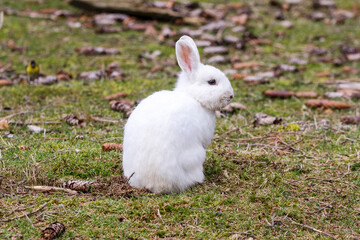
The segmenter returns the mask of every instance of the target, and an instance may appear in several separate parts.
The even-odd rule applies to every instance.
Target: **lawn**
[[[235,93],[233,101],[243,104],[246,108],[218,117],[214,138],[208,149],[204,168],[206,181],[178,194],[158,195],[142,191],[123,194],[111,191],[71,194],[59,191],[41,192],[27,189],[33,185],[58,186],[69,180],[91,180],[110,183],[122,175],[122,157],[120,151],[102,151],[102,145],[107,142],[122,143],[123,131],[126,119],[122,113],[111,110],[105,97],[116,92],[126,92],[128,100],[137,101],[161,89],[171,90],[176,82],[176,73],[181,70],[176,64],[174,44],[180,35],[173,36],[162,42],[155,37],[131,29],[109,34],[97,34],[91,24],[91,16],[61,0],[21,1],[2,0],[0,7],[18,10],[65,9],[77,14],[72,20],[82,24],[79,28],[71,27],[65,19],[32,18],[18,14],[5,14],[4,23],[0,33],[0,76],[9,78],[19,75],[26,75],[26,64],[33,59],[37,61],[43,74],[53,75],[60,70],[71,73],[74,79],[49,85],[28,84],[24,81],[10,86],[0,86],[0,119],[7,117],[9,127],[0,131],[0,239],[39,239],[42,230],[55,221],[63,223],[67,231],[58,239],[334,239],[360,239],[360,126],[340,123],[343,117],[359,115],[359,98],[335,98],[352,106],[346,109],[311,108],[305,105],[307,99],[296,97],[283,99],[264,96],[263,91],[270,89],[293,91],[315,91],[321,99],[325,93],[335,91],[337,80],[360,81],[360,61],[345,61],[339,67],[330,61],[341,55],[340,45],[349,45],[360,48],[360,1],[336,1],[337,9],[354,12],[355,16],[340,24],[325,20],[313,21],[310,16],[312,12],[321,11],[328,14],[328,9],[313,10],[309,1],[303,1],[290,10],[283,10],[284,17],[292,22],[293,28],[285,28],[274,17],[280,7],[270,6],[269,1],[241,1],[253,11],[246,25],[249,32],[264,43],[247,43],[245,50],[230,46],[226,57],[241,62],[257,62],[259,66],[243,69],[236,69],[237,73],[248,75],[270,71],[280,64],[296,65],[298,72],[286,72],[264,84],[251,84],[233,76],[233,62],[215,63],[217,67],[227,72]],[[119,62],[123,77],[115,79],[105,77],[95,80],[80,79],[79,73],[104,69],[114,61]],[[74,50],[85,45],[119,49],[119,53],[113,55],[85,56]],[[261,112],[282,119],[281,124],[253,126],[254,115]],[[71,113],[85,119],[85,126],[73,126],[60,119],[62,115]],[[29,131],[28,124],[45,128],[46,132],[36,133]],[[327,53],[321,56],[309,53],[315,47],[326,49]],[[288,60],[295,57],[306,60],[306,65],[291,64]],[[142,55],[160,50],[160,54],[154,61]],[[243,37],[243,32],[232,32],[230,28],[225,28],[223,33]],[[171,29],[179,31],[185,26],[167,22]],[[200,48],[201,59],[205,62],[211,57]],[[154,27],[160,32],[164,22],[157,22]],[[95,116],[112,122],[93,121]],[[10,46],[9,40],[14,41],[18,49]],[[153,70],[157,66],[161,66],[160,70]],[[197,26],[186,26],[193,29]]]

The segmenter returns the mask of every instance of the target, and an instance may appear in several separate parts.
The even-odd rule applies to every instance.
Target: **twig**
[[[30,113],[32,111],[23,111],[21,112],[16,113],[12,114],[11,114],[1,119],[0,120],[0,121],[4,120],[9,119],[17,115],[26,114],[26,113]]]
[[[55,191],[61,191],[74,195],[78,194],[78,192],[70,189],[58,187],[48,186],[25,186],[26,189],[30,189],[36,191],[44,192]]]
[[[296,222],[290,218],[289,218],[292,224],[299,226],[300,226],[307,229],[312,230],[319,233],[327,236],[333,239],[337,239],[336,237],[328,233],[317,229],[313,227],[308,225],[302,224]]]
[[[9,121],[8,124],[21,125],[21,126],[26,125],[37,125],[42,124],[40,125],[45,124],[56,124],[54,125],[62,124],[62,122],[54,121],[45,121],[33,122],[29,122],[13,121]]]
[[[37,209],[31,212],[23,214],[22,215],[7,219],[0,219],[0,222],[9,222],[19,218],[25,217],[29,217],[28,216],[33,214],[36,213],[41,210],[46,206],[47,206],[47,203],[45,203],[42,205]]]
[[[4,12],[2,10],[0,13],[0,30],[2,28],[4,16]]]
[[[115,124],[120,122],[116,120],[114,120],[106,119],[98,117],[92,116],[90,116],[90,119],[97,122],[113,123]]]

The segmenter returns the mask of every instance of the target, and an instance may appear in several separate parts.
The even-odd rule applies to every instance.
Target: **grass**
[[[359,126],[345,126],[339,123],[342,116],[358,114],[359,100],[345,100],[354,106],[348,110],[322,111],[303,107],[304,99],[271,100],[261,95],[264,90],[271,88],[295,91],[314,90],[320,94],[333,90],[331,86],[319,84],[327,79],[316,77],[316,73],[327,71],[338,75],[336,79],[359,79],[359,74],[348,74],[328,63],[309,61],[304,72],[285,75],[265,85],[250,86],[239,80],[232,80],[236,101],[245,104],[247,109],[238,113],[218,119],[214,140],[208,150],[205,166],[206,181],[180,194],[158,195],[146,193],[130,197],[119,197],[91,194],[72,196],[61,193],[36,193],[23,190],[23,185],[55,185],[70,179],[108,179],[115,175],[122,175],[120,152],[102,152],[101,145],[105,142],[122,142],[123,127],[126,121],[118,112],[111,111],[104,96],[120,91],[128,92],[130,100],[141,99],[160,89],[172,89],[176,81],[172,73],[179,71],[178,66],[168,66],[164,70],[147,77],[150,68],[164,60],[175,60],[174,51],[171,41],[163,44],[138,32],[126,31],[118,34],[96,35],[91,28],[70,29],[63,20],[51,21],[5,15],[4,25],[0,32],[0,62],[14,68],[17,73],[25,74],[25,65],[29,59],[37,59],[44,74],[53,74],[60,69],[76,74],[81,72],[100,69],[115,60],[120,62],[126,77],[122,82],[108,79],[89,82],[77,79],[48,86],[31,86],[23,84],[0,88],[0,108],[11,107],[11,111],[1,110],[0,118],[22,111],[31,111],[26,114],[15,116],[11,119],[27,122],[58,121],[63,113],[94,115],[119,120],[119,124],[88,122],[85,127],[72,127],[63,122],[57,125],[42,124],[47,134],[31,134],[26,126],[14,125],[0,132],[0,219],[7,219],[35,209],[48,202],[44,211],[8,222],[0,223],[0,239],[30,239],[39,238],[41,230],[55,220],[65,224],[67,232],[59,239],[138,239],[142,238],[213,239],[243,239],[251,237],[259,239],[327,239],[327,235],[311,230],[308,226],[343,239],[359,238],[360,184],[359,160],[360,136]],[[288,16],[295,26],[291,29],[283,29],[272,17],[273,10],[263,0],[252,4],[254,13],[249,25],[254,33],[277,44],[261,46],[250,46],[244,51],[233,50],[230,55],[239,57],[243,61],[259,61],[264,63],[259,71],[270,69],[280,63],[286,63],[291,56],[303,58],[308,44],[331,49],[330,56],[337,56],[339,44],[348,42],[359,47],[360,29],[355,27],[359,19],[350,19],[343,25],[333,25],[320,22],[315,23],[303,17]],[[282,118],[284,125],[298,121],[304,121],[315,126],[298,131],[282,128],[277,125],[253,127],[252,122],[257,111]],[[5,1],[4,5],[20,10],[25,9],[59,8],[74,10],[63,1],[55,0],[40,4],[34,1]],[[73,49],[79,46],[101,46],[118,48],[121,53],[114,56],[86,57],[77,54]],[[162,53],[158,62],[138,63],[139,54],[159,49]],[[24,53],[9,50],[6,42],[11,39],[27,49]],[[353,1],[337,1],[339,8],[352,9]],[[323,43],[311,40],[320,35],[325,37]],[[360,68],[359,62],[349,62],[347,66]],[[324,127],[321,119],[329,120],[331,127]],[[30,146],[29,150],[18,150],[17,145]],[[278,31],[286,32],[282,39],[277,36]],[[218,66],[224,70],[230,68],[229,64]],[[9,132],[15,135],[11,138],[6,137]]]

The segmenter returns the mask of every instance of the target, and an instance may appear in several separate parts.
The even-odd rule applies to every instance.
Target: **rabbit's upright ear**
[[[198,50],[195,43],[191,37],[187,36],[182,36],[176,43],[176,53],[177,61],[182,70],[188,75],[189,75],[194,72],[196,72],[200,64],[200,58]]]

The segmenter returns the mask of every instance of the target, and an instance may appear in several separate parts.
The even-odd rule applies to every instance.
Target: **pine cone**
[[[41,239],[44,240],[51,240],[56,238],[57,237],[58,237],[65,232],[65,228],[64,224],[63,224],[59,222],[55,222],[53,223],[42,231],[41,235]]]
[[[62,115],[62,119],[64,119],[66,123],[70,125],[79,126],[79,125],[81,126],[85,125],[85,123],[84,119],[79,119],[76,115],[69,113],[71,114],[64,114]]]
[[[360,125],[360,116],[347,116],[341,119],[341,123],[346,124],[353,124]]]
[[[305,104],[306,106],[314,108],[321,108],[319,107],[330,108],[341,109],[350,108],[350,105],[346,103],[338,101],[327,100],[321,99],[311,99],[305,102]]]
[[[131,106],[120,101],[112,101],[108,104],[110,104],[110,108],[115,111],[119,111],[123,112],[125,117],[129,117],[132,111],[132,110]]]
[[[274,98],[288,98],[294,95],[294,92],[283,91],[275,90],[267,90],[263,92],[263,94],[269,97]]]
[[[116,143],[104,143],[102,146],[102,150],[105,151],[120,150],[121,152],[122,148],[122,144]]]
[[[299,98],[314,98],[318,97],[318,94],[316,92],[308,91],[304,91],[302,92],[295,92],[295,96]]]
[[[123,92],[119,92],[112,94],[104,98],[107,100],[114,100],[122,98],[127,96],[127,93]]]
[[[69,180],[63,184],[63,187],[67,188],[81,192],[88,193],[86,192],[90,192],[93,190],[102,189],[106,187],[106,184],[92,181],[73,180]]]

